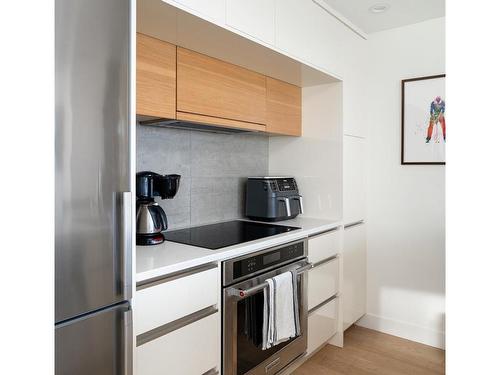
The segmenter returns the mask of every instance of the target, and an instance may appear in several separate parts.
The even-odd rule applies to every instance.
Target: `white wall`
[[[302,89],[302,120],[303,132],[302,137],[274,136],[269,138],[269,175],[291,175],[295,177],[304,200],[304,216],[340,220],[342,216],[342,129],[341,125],[342,113],[342,83],[329,84],[307,87]]]
[[[367,200],[368,288],[367,315],[360,321],[361,325],[413,340],[440,347],[444,345],[445,279],[445,167],[437,165],[426,166],[400,165],[401,137],[400,87],[402,79],[443,73],[445,69],[445,19],[441,18],[405,27],[369,35],[367,46],[367,76],[366,87],[369,100],[365,103],[368,121]]]

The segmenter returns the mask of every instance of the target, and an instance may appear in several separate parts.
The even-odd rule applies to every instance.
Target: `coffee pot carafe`
[[[162,175],[148,171],[145,171],[136,173],[136,194],[137,198],[136,205],[136,241],[137,245],[153,245],[162,243],[164,239],[162,232],[168,229],[168,224],[167,217],[164,211],[154,199],[158,196],[162,199],[170,199],[175,196],[179,188],[181,176],[176,174]]]

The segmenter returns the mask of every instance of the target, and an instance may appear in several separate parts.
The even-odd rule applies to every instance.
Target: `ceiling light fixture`
[[[378,14],[378,13],[382,13],[388,10],[390,6],[387,4],[374,4],[376,5],[372,5],[369,9],[370,12]]]

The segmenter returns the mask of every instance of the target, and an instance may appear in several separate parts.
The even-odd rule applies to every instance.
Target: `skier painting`
[[[447,137],[446,139],[445,102],[446,97],[445,74],[413,78],[402,80],[402,106],[401,110],[402,124],[401,134],[402,138],[401,153],[401,164],[445,164]]]
[[[444,141],[446,141],[446,132],[445,115],[444,117],[445,109],[445,101],[438,95],[432,102],[430,106],[430,118],[427,130],[426,144],[430,142],[433,132],[434,126],[437,126],[438,121],[441,126],[443,138]],[[437,132],[435,138],[437,143],[439,142],[438,138],[439,136]]]

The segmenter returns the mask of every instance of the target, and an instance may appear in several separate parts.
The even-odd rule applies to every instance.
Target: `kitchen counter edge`
[[[311,218],[301,218],[286,221],[273,223],[279,225],[299,226],[301,229],[294,231],[235,245],[216,250],[214,250],[166,241],[162,245],[150,246],[136,246],[136,259],[138,271],[136,273],[136,283],[143,283],[189,269],[210,263],[219,262],[264,249],[313,236],[324,232],[341,229],[342,222]]]

